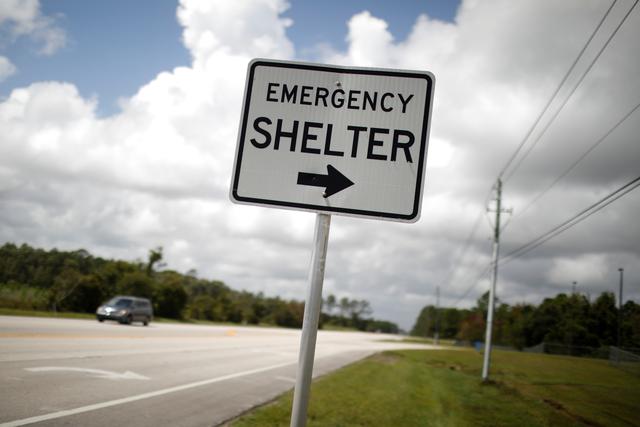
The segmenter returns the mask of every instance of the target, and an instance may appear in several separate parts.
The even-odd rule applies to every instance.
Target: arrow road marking
[[[327,198],[334,194],[339,192],[355,184],[331,165],[327,165],[327,171],[329,172],[325,175],[301,172],[298,173],[297,185],[321,187],[325,187],[325,191],[322,197]]]
[[[1,423],[0,427],[16,427],[60,418],[115,406],[132,402],[156,397],[216,383],[277,369],[287,366],[295,365],[298,362],[287,362],[230,374],[201,381],[194,382],[182,385],[145,393],[98,403],[76,408],[12,421]]]
[[[75,372],[80,372],[89,374],[97,378],[100,378],[114,380],[128,379],[141,380],[149,380],[150,378],[128,371],[121,373],[110,371],[95,369],[69,367],[37,367],[33,368],[25,368],[25,370],[32,372],[64,371]]]

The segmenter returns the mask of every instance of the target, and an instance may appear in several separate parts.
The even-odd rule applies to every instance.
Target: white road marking
[[[263,349],[252,349],[251,351],[254,353],[268,354],[272,354],[281,356],[286,357],[297,357],[298,354],[295,352],[289,352],[273,350]]]
[[[85,406],[73,409],[60,411],[48,414],[2,423],[0,427],[16,427],[78,414],[123,404],[155,397],[211,384],[267,371],[295,364],[298,362],[287,362],[237,373],[195,382],[128,397]]]
[[[114,380],[127,379],[144,380],[148,380],[151,378],[129,371],[122,373],[118,373],[116,372],[103,370],[86,368],[66,367],[36,367],[34,368],[25,368],[25,370],[32,372],[39,372],[60,371],[75,372],[88,373],[98,378]]]

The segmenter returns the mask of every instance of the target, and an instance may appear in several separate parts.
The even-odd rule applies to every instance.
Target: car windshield
[[[111,300],[105,305],[121,308],[126,308],[131,306],[132,302],[132,300],[127,298],[115,298]]]

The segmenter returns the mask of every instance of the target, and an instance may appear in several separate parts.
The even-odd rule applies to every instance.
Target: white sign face
[[[412,222],[417,221],[420,211],[434,84],[434,76],[428,72],[339,67],[314,64],[256,59],[249,64],[244,102],[230,195],[232,202]]]

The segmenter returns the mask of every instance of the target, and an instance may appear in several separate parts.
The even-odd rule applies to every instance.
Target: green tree
[[[473,342],[478,341],[484,341],[485,337],[485,332],[486,326],[485,319],[481,311],[475,310],[462,320],[457,337],[460,340]]]
[[[622,308],[622,326],[621,330],[622,334],[622,347],[633,348],[640,348],[640,305],[635,303],[632,301],[627,301]]]
[[[193,317],[219,321],[244,322],[253,324],[266,323],[290,327],[301,327],[305,305],[301,301],[267,298],[262,294],[235,291],[220,281],[199,279],[194,269],[186,274],[169,271],[158,271],[163,261],[162,246],[150,250],[147,262],[131,262],[119,260],[107,260],[93,256],[85,250],[65,251],[36,249],[24,244],[17,246],[11,242],[0,246],[0,305],[36,309],[46,307],[74,311],[93,312],[98,304],[118,294],[152,298],[157,316],[178,317],[182,314]],[[339,311],[343,316],[329,316],[323,313],[323,320],[362,330],[392,330],[398,326],[371,318],[371,307],[367,301],[343,298],[338,311],[333,307],[339,303],[330,295],[328,309],[332,314]]]
[[[189,317],[195,319],[215,321],[224,321],[225,319],[224,309],[219,301],[209,295],[197,295],[189,304],[187,309],[189,314]]]
[[[145,269],[148,276],[151,276],[153,272],[154,266],[162,261],[163,257],[163,248],[160,246],[156,248],[149,250],[148,261]]]
[[[533,329],[532,320],[535,307],[527,304],[521,304],[511,307],[504,325],[504,344],[509,345],[521,350],[522,349],[539,343],[532,340]]]
[[[351,301],[346,297],[344,297],[340,299],[339,304],[340,316],[344,318],[348,317],[352,306]]]
[[[592,305],[590,314],[591,320],[589,328],[599,338],[599,345],[615,345],[617,341],[618,311],[616,307],[616,303],[614,294],[610,292],[604,292],[596,299]]]
[[[337,301],[335,295],[331,294],[329,294],[326,299],[325,301],[325,305],[327,314],[331,315],[335,309],[336,307]]]
[[[54,312],[69,307],[63,307],[62,304],[75,290],[80,285],[82,275],[76,270],[76,267],[72,261],[65,262],[65,269],[54,279],[54,283],[50,290],[50,303]]]
[[[109,297],[106,294],[105,289],[100,280],[99,277],[93,274],[87,274],[80,276],[78,284],[74,291],[65,301],[65,309],[70,311],[90,313],[94,313],[99,305]]]
[[[449,339],[455,338],[458,333],[461,320],[468,314],[468,310],[461,310],[453,308],[440,308],[439,319],[440,317],[440,337],[444,338]]]
[[[411,335],[422,337],[433,337],[435,329],[436,309],[434,305],[428,305],[423,308],[419,314],[413,327],[411,331]]]
[[[188,299],[188,295],[182,283],[182,276],[175,272],[166,272],[160,277],[160,282],[156,287],[154,292],[153,301],[155,307],[154,312],[159,316],[177,319],[181,319]]]
[[[119,281],[117,285],[118,293],[124,295],[128,295],[140,297],[151,298],[153,297],[153,280],[147,275],[138,271],[125,273]]]

